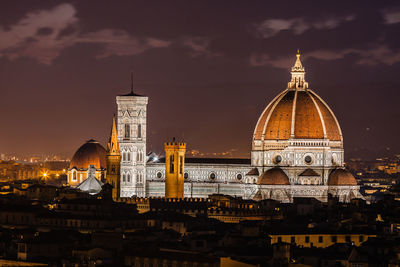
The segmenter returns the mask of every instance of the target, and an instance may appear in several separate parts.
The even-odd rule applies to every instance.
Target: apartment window
[[[125,138],[130,138],[130,125],[128,124],[126,124],[124,125],[125,129],[125,135],[124,133]]]
[[[26,251],[26,244],[18,244],[18,252],[23,253],[27,252]]]
[[[323,236],[319,236],[318,238],[318,242],[321,243],[323,243]]]
[[[278,242],[281,243],[282,241],[282,237],[278,237]]]
[[[310,240],[309,236],[305,236],[305,243],[309,243],[310,241]]]
[[[351,236],[348,236],[348,234],[345,238],[346,242],[350,243],[351,241]]]
[[[291,243],[295,243],[295,236],[291,236]]]
[[[360,235],[359,238],[359,242],[364,242],[364,236]]]
[[[337,236],[331,236],[331,241],[334,243],[338,242],[337,241]]]

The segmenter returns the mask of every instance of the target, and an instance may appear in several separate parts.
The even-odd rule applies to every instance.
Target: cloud
[[[311,23],[307,22],[302,18],[284,19],[268,19],[256,25],[256,30],[258,34],[262,38],[269,38],[274,36],[280,32],[286,30],[292,31],[294,34],[299,35],[310,29],[332,29],[338,27],[343,22],[354,20],[355,16],[351,15],[343,17],[337,18],[329,18]]]
[[[97,56],[99,58],[107,57],[112,55],[123,56],[140,54],[149,49],[154,48],[160,48],[169,46],[170,42],[157,39],[153,38],[137,38],[130,35],[126,31],[107,29],[105,29],[100,31],[89,33],[85,35],[75,38],[74,43],[92,43],[103,44],[104,48],[103,53]]]
[[[271,57],[270,55],[266,54],[265,54],[256,53],[251,55],[249,61],[249,65],[254,67],[267,65],[272,66],[278,68],[283,68],[287,69],[293,65],[294,61],[293,62],[293,57],[288,56],[284,57]]]
[[[316,50],[302,55],[302,59],[313,58],[323,60],[333,60],[342,59],[346,56],[352,54],[356,55],[360,58],[355,62],[356,64],[373,66],[379,64],[392,65],[396,63],[400,62],[400,51],[396,51],[391,49],[385,45],[381,44],[372,46],[366,49],[356,49],[350,48],[337,51],[327,50]],[[289,55],[287,56],[276,57],[272,57],[267,54],[252,54],[249,59],[249,66],[262,66],[267,65],[272,66],[278,68],[284,68],[286,69],[292,66],[294,62],[294,57]]]
[[[103,53],[97,56],[99,58],[115,55],[122,56],[139,54],[149,49],[165,47],[169,46],[170,42],[154,38],[139,38],[131,35],[125,31],[113,29],[105,29],[98,31],[82,34],[79,30],[78,19],[76,16],[76,9],[70,4],[61,4],[51,9],[28,13],[27,15],[15,24],[6,29],[0,26],[0,38],[2,41],[0,44],[0,57],[6,57],[10,59],[14,59],[22,56],[33,58],[42,63],[49,64],[60,54],[63,49],[70,47],[78,43],[94,43],[104,45]]]
[[[210,40],[209,38],[199,37],[187,37],[183,39],[182,44],[187,47],[189,47],[192,51],[191,55],[192,57],[196,57],[201,55],[210,56],[216,56],[217,54],[212,52],[209,50]]]
[[[393,24],[400,23],[400,11],[398,10],[383,10],[382,13],[385,23],[386,24]]]

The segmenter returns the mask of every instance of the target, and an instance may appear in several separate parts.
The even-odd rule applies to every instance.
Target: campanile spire
[[[306,89],[308,88],[308,84],[305,80],[305,69],[302,65],[300,58],[300,53],[298,48],[296,56],[296,61],[294,65],[291,70],[291,80],[288,84],[288,89]]]
[[[114,155],[120,155],[120,148],[118,140],[116,125],[115,121],[115,117],[114,115],[112,123],[112,127],[109,141],[107,149],[107,153]]]

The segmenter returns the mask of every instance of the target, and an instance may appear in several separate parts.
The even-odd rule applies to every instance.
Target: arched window
[[[170,155],[170,173],[174,173],[174,155]]]
[[[127,154],[127,160],[130,161],[131,159],[131,154],[129,151]]]
[[[141,138],[142,136],[142,134],[141,131],[142,133],[141,124],[138,124],[137,129],[137,138]]]
[[[124,173],[122,176],[123,180],[122,178],[123,182],[126,182],[126,175]]]
[[[143,154],[142,150],[138,150],[137,153],[137,162],[142,162],[143,160]]]
[[[181,157],[178,159],[180,159],[179,164],[179,173],[182,174],[183,174],[183,163],[184,165],[183,160],[183,156],[179,156]]]
[[[128,172],[127,177],[127,182],[130,182],[130,174]]]
[[[125,138],[130,138],[130,125],[129,124],[125,124],[125,135],[124,133]]]
[[[73,171],[73,173],[72,177],[73,175],[72,180],[75,181],[77,180],[77,175],[76,171]]]

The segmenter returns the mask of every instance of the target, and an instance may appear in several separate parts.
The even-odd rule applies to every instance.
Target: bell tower
[[[175,142],[175,138],[173,138],[173,142],[165,143],[165,170],[166,174],[165,185],[165,198],[183,198],[184,194],[184,163],[186,148],[186,143],[181,143]]]
[[[106,182],[113,186],[112,193],[112,197],[115,202],[120,196],[120,170],[121,158],[120,149],[117,132],[116,128],[115,117],[113,117],[112,127],[110,136],[109,141],[107,147],[106,161],[107,165]]]
[[[131,75],[131,90],[128,94],[116,96],[116,100],[118,109],[118,121],[117,130],[121,153],[121,168],[120,179],[121,189],[120,191],[121,197],[129,197],[133,196],[142,197],[146,197],[146,122],[148,97],[134,93],[133,88],[133,78]]]

